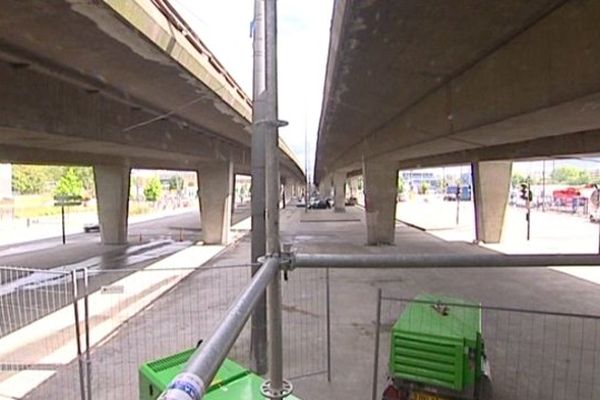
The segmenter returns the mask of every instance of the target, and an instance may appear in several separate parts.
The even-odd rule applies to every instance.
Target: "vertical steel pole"
[[[65,221],[65,207],[63,204],[61,207],[61,212],[62,230],[62,244],[65,245],[66,243]]]
[[[329,268],[326,268],[326,306],[327,328],[326,326],[327,332],[327,378],[328,382],[331,382],[331,324],[330,301],[330,275]]]
[[[89,277],[88,270],[86,267],[83,271],[84,275],[84,310],[85,332],[85,342],[86,346],[85,351],[86,372],[87,394],[87,400],[92,400],[92,379],[90,347],[90,337],[89,314]]]
[[[267,114],[267,134],[265,139],[266,159],[266,206],[267,255],[276,255],[280,254],[279,231],[279,192],[280,188],[279,165],[278,136],[278,124],[277,57],[277,5],[276,0],[265,0],[266,64],[266,82],[268,103]],[[271,398],[280,399],[291,391],[291,387],[284,387],[284,383],[289,386],[283,379],[282,340],[281,278],[280,272],[274,278],[267,290],[268,306],[269,340],[269,368],[270,378],[265,388],[269,393]]]
[[[265,118],[265,92],[266,88],[265,77],[264,7],[264,0],[255,0],[253,31],[254,72],[253,77],[253,122],[251,144],[251,173],[252,177],[251,196],[251,261],[257,264],[258,258],[265,254],[266,244],[265,205],[265,126],[263,122]],[[251,324],[251,367],[256,373],[261,375],[267,373],[267,324],[266,299],[264,295],[258,300],[257,305],[252,315]],[[252,266],[252,274],[254,277],[260,266]]]
[[[380,330],[381,314],[382,292],[382,288],[379,288],[377,294],[377,303],[376,318],[375,337],[374,358],[373,373],[372,396],[372,400],[376,400],[377,398],[378,369],[379,360]]]
[[[77,355],[79,376],[80,390],[81,400],[86,400],[86,394],[85,396],[86,389],[84,373],[83,360],[82,356],[81,335],[79,320],[78,297],[77,277],[77,273],[76,269],[71,271],[72,283],[72,296],[74,311],[75,332],[76,336],[76,341]]]
[[[530,240],[531,226],[531,193],[530,178],[528,178],[527,186],[526,211],[527,231],[527,235],[526,236],[528,242]]]
[[[460,202],[461,190],[460,183],[461,185],[460,181],[457,186],[456,201],[457,206],[456,211],[456,224],[458,227],[460,220]]]
[[[546,197],[546,163],[544,159],[543,162],[543,166],[542,164],[543,169],[542,174],[542,212],[546,211],[545,201]]]

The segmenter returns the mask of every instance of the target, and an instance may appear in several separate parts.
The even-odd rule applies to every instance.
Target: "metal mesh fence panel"
[[[45,395],[43,399],[79,399],[81,394],[81,384],[83,376],[79,374],[77,358],[77,344],[75,330],[75,312],[73,304],[76,293],[72,272],[41,271],[11,267],[0,267],[0,398],[34,398],[29,393],[37,387],[43,387],[50,381],[56,382],[59,391]],[[74,371],[65,373],[74,366]]]
[[[304,269],[290,272],[288,280],[283,282],[282,291],[283,326],[284,344],[284,375],[289,379],[297,379],[327,372],[328,365],[327,328],[327,292],[328,278],[326,269]]]
[[[491,373],[491,391],[493,400],[536,399],[597,399],[600,392],[600,316],[569,313],[497,307],[484,305],[480,307],[482,318],[482,334],[485,344],[485,350]],[[377,393],[381,393],[388,377],[388,364],[392,326],[412,299],[383,295],[381,299],[380,342],[378,353],[379,361],[377,380]],[[450,303],[449,307],[460,310],[466,307]],[[433,306],[438,303],[424,303]]]
[[[0,324],[2,335],[0,388],[13,387],[0,395],[10,398],[41,399],[138,399],[138,368],[144,363],[194,347],[211,333],[235,299],[250,281],[250,265],[181,269],[171,268],[135,270],[54,272],[9,268],[1,269]],[[327,372],[327,270],[302,270],[293,272],[283,284],[283,314],[285,375],[293,380]],[[228,356],[246,367],[250,364],[250,324],[246,325]],[[26,390],[14,391],[15,383],[27,380]]]
[[[101,289],[96,299],[90,298],[90,335],[92,339],[91,395],[92,399],[138,399],[138,369],[143,363],[195,347],[199,341],[207,337],[222,318],[227,309],[249,280],[251,271],[248,266],[230,268],[224,267],[200,268],[192,272],[184,270],[155,271],[151,270],[141,271],[127,278],[150,280],[145,286],[152,288],[168,286],[160,297],[149,294],[153,289],[135,294],[135,285],[114,285]],[[249,335],[246,327],[230,354],[230,358],[248,366],[249,348]],[[93,338],[101,320],[108,321],[112,328],[100,341]],[[106,304],[101,313],[95,313],[96,304]],[[186,280],[174,285],[189,274]]]

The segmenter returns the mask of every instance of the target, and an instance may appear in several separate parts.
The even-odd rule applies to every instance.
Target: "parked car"
[[[98,232],[100,231],[100,228],[99,223],[87,223],[89,224],[84,224],[84,226],[83,228],[85,233]]]
[[[357,204],[357,200],[356,197],[351,197],[347,199],[346,198],[345,205],[348,206],[355,206]]]
[[[321,199],[313,201],[309,204],[308,208],[311,209],[327,209],[331,208],[331,204],[328,199]]]

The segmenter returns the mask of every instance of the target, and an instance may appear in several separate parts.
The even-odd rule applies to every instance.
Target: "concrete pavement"
[[[589,221],[586,217],[563,213],[533,209],[531,220],[531,240],[526,242],[526,229],[525,208],[511,206],[507,208],[504,230],[501,242],[496,244],[482,244],[483,247],[507,254],[538,253],[542,254],[565,253],[598,253],[600,225]],[[456,226],[456,202],[444,202],[434,197],[421,197],[410,201],[398,203],[397,216],[400,220],[414,225],[443,240],[472,242],[475,236],[473,202],[460,202],[459,222]],[[600,284],[600,268],[554,268],[557,270],[596,283]]]
[[[70,285],[68,277],[60,278],[46,276],[48,282],[24,283],[18,291],[23,293],[21,313],[27,315],[28,309],[37,308],[38,304],[33,299],[48,300],[59,308],[49,310],[48,314],[0,338],[0,360],[7,365],[33,365],[20,372],[16,369],[0,372],[0,399],[24,398],[50,378],[54,377],[30,396],[34,398],[76,398],[78,391],[66,389],[64,373],[74,365],[75,345],[73,310],[68,302]],[[89,272],[92,285],[90,289],[89,304],[90,344],[94,346],[111,337],[130,319],[152,304],[155,300],[171,290],[181,281],[194,272],[196,268],[204,264],[222,251],[225,246],[190,244],[185,249],[135,271],[128,270],[125,274],[111,268]],[[250,226],[246,218],[232,228],[232,236],[234,241],[246,234]],[[0,304],[3,310],[2,322],[6,322],[7,293],[0,293]],[[68,292],[57,297],[68,301],[60,305],[54,294],[62,288]],[[77,380],[77,370],[67,373],[71,383]],[[7,282],[1,288],[11,291],[14,282]],[[83,311],[80,311],[80,322],[83,326]],[[187,341],[184,346],[189,347],[195,342]],[[248,277],[243,280],[239,279],[240,286],[244,284]],[[96,290],[99,284],[104,284],[102,290]],[[149,330],[144,332],[151,335],[156,331]],[[233,299],[226,299],[225,307]],[[121,398],[108,395],[107,399]],[[230,294],[235,295],[238,290],[232,290]],[[94,366],[96,374],[101,368]],[[115,369],[110,367],[109,372],[114,373]],[[248,267],[241,271],[249,273]],[[21,314],[16,317],[21,322]],[[46,388],[56,386],[55,390]],[[81,341],[85,340],[82,333]],[[140,338],[141,344],[145,338]]]
[[[376,289],[381,288],[389,295],[409,298],[424,292],[443,294],[480,301],[486,306],[499,306],[551,311],[588,313],[600,316],[599,286],[545,268],[537,269],[494,268],[483,270],[331,270],[332,345],[333,381],[329,384],[323,375],[294,380],[297,396],[307,399],[370,399],[375,323]],[[597,322],[577,319],[555,321],[553,316],[543,316],[548,320],[540,328],[539,321],[529,314],[521,317],[496,313],[486,314],[483,333],[490,339],[491,366],[501,387],[496,393],[498,399],[533,398],[545,386],[556,388],[555,398],[566,398],[573,393],[578,393],[580,398],[591,398],[590,389],[599,389],[599,379],[591,388],[587,378],[598,371],[592,360],[600,360],[600,343],[593,338],[593,332],[600,330]],[[396,244],[392,246],[367,247],[362,211],[354,207],[348,208],[344,219],[330,210],[306,211],[290,207],[281,213],[282,240],[291,242],[298,251],[348,254],[389,252],[452,253],[483,253],[491,250],[463,242],[447,242],[432,235],[400,224],[396,225]],[[320,331],[308,335],[300,333],[308,327],[323,324],[324,312],[316,312],[304,302],[285,304],[284,319],[295,313],[314,315],[311,323],[284,328],[286,347],[301,348],[300,352],[288,354],[286,365],[294,367],[294,362],[322,366],[324,333]],[[169,349],[178,348],[174,337],[167,340],[164,330],[143,329],[135,323],[102,347],[102,365],[135,370],[138,361],[125,363],[121,351],[135,344],[141,357],[156,357],[145,350],[152,343],[169,343]],[[170,332],[189,331],[189,323],[173,317],[185,310],[185,291],[177,294],[167,294],[143,314],[146,321],[156,321],[157,314],[167,319]],[[241,240],[210,262],[217,265],[229,265],[248,262],[250,248],[248,240]],[[196,273],[185,284],[190,297],[199,290],[206,291],[207,298],[214,298],[228,281],[213,280],[209,287]],[[135,374],[113,391],[123,398],[135,398]],[[555,367],[551,386],[540,381],[540,374],[549,376],[536,360],[537,354],[546,348],[543,365]],[[378,380],[381,389],[385,378],[387,333],[384,328]],[[303,285],[298,290],[298,300],[319,296],[315,286]],[[116,378],[114,373],[102,372],[104,380],[94,381],[99,394]],[[383,312],[385,327],[395,318],[397,309],[389,305]],[[587,368],[575,379],[567,379],[577,372],[564,365],[571,358],[571,366]],[[289,274],[290,283],[301,279],[301,270]],[[509,378],[516,384],[504,387],[501,381]],[[52,380],[39,389],[52,390]],[[189,306],[195,308],[196,301],[192,297]],[[543,343],[545,348],[538,348],[535,343]],[[579,357],[580,351],[586,355],[585,360]],[[510,371],[516,371],[520,376],[514,377]],[[179,343],[181,349],[190,343]],[[503,395],[502,387],[510,392]],[[585,342],[578,341],[580,333]],[[533,395],[524,395],[530,390]]]

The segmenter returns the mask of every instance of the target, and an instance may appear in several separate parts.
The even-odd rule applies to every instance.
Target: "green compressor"
[[[481,305],[460,299],[423,294],[409,302],[393,326],[391,333],[391,342],[389,358],[389,377],[383,396],[383,400],[431,400],[472,399],[479,400],[491,398],[489,366],[486,358],[481,326]]]
[[[246,400],[264,400],[261,389],[264,379],[231,360],[225,359],[202,400],[223,400],[227,399]],[[182,371],[195,349],[194,348],[163,358],[145,363],[139,369],[139,400],[156,400],[167,387],[172,380]],[[290,396],[285,399],[300,400],[296,397]]]

